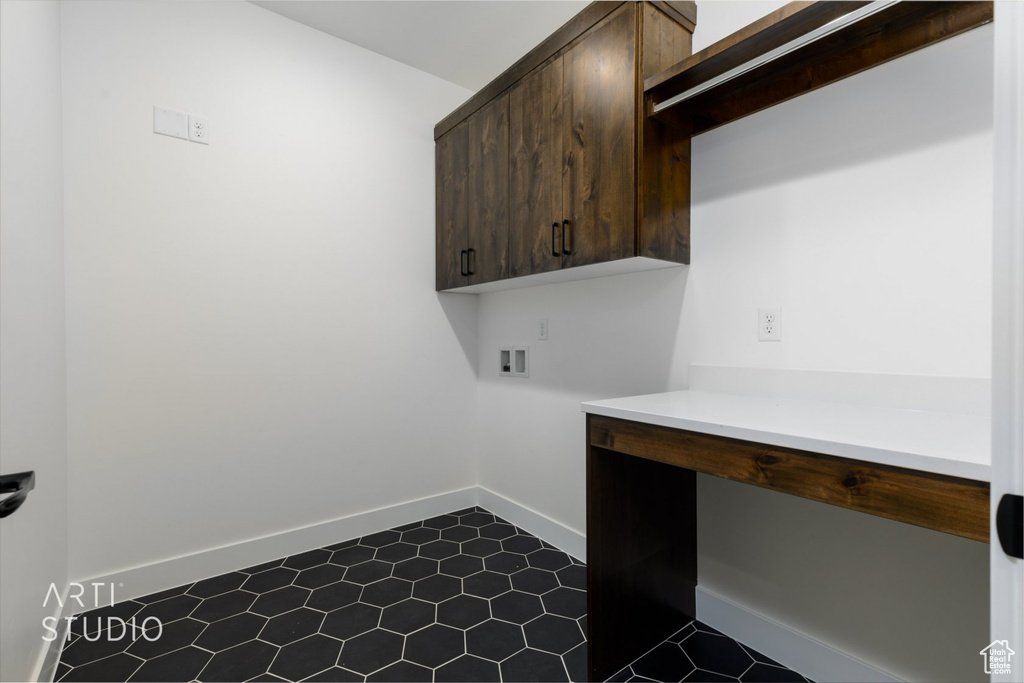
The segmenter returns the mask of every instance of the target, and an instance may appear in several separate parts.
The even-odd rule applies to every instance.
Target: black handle
[[[1024,498],[1020,495],[1004,494],[1001,499],[997,509],[996,518],[996,525],[998,537],[1004,552],[1013,557],[1024,559]]]
[[[29,492],[33,490],[35,485],[35,474],[33,470],[9,475],[0,475],[0,494],[14,494],[0,502],[0,518],[6,517],[16,511],[25,501]]]
[[[475,274],[475,272],[473,269],[473,263],[475,259],[475,251],[472,247],[467,250],[467,275],[471,276]]]
[[[558,228],[558,223],[553,221],[551,229],[551,235],[552,255],[557,258],[561,255],[558,248],[556,245],[556,232]]]
[[[562,220],[562,255],[572,255],[572,223],[567,219]],[[566,237],[566,228],[568,228],[568,240]],[[569,248],[565,248],[568,244]]]
[[[460,272],[462,276],[468,276],[469,274],[467,271],[467,250],[461,250],[460,261]]]

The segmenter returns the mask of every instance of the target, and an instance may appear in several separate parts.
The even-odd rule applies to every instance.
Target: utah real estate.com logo
[[[148,616],[137,623],[135,615],[126,620],[116,616],[91,616],[82,616],[81,631],[84,638],[93,643],[105,635],[105,640],[118,641],[127,637],[133,641],[140,637],[148,641],[156,641],[161,637],[163,628],[161,620],[154,616]],[[90,610],[106,606],[113,607],[115,603],[115,587],[113,583],[107,584],[94,582],[90,584],[92,590]],[[85,610],[88,599],[82,600],[87,591],[85,585],[80,583],[71,583],[66,601],[69,605],[74,600],[79,610]],[[43,636],[44,641],[53,641],[59,637],[58,628],[59,617],[47,616],[41,621],[46,632]],[[57,606],[64,610],[65,602],[55,584],[51,583],[44,598],[43,607],[48,608],[51,596],[55,599]],[[67,621],[67,640],[71,639],[73,622],[80,616],[72,615],[63,618]],[[106,601],[106,586],[109,586],[109,602]]]
[[[984,659],[984,673],[988,674],[1007,675],[1011,673],[1011,659],[1016,653],[1009,647],[1008,640],[996,640],[980,651],[980,653]]]

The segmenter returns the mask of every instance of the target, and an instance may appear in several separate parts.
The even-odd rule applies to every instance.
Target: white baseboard
[[[489,490],[477,486],[386,507],[329,521],[128,569],[80,581],[87,585],[92,583],[115,584],[117,600],[127,600],[279,558],[475,505],[479,505],[581,560],[585,559],[586,543],[585,536],[541,514]],[[67,605],[69,613],[77,610],[75,605]]]
[[[116,585],[117,600],[131,599],[268,561],[435,516],[477,504],[477,486],[463,489],[385,507],[333,520],[132,568],[80,581],[86,585],[96,582]]]
[[[894,683],[901,680],[890,674],[771,619],[747,609],[698,586],[696,593],[696,612],[699,620],[809,678],[820,683],[848,683],[852,681],[863,683]]]
[[[483,487],[478,487],[478,505],[558,548],[581,561],[586,561],[586,536],[514,501]]]

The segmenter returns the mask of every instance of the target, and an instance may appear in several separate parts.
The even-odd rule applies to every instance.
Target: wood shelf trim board
[[[721,75],[870,3],[843,1],[833,2],[793,2],[645,81],[648,111],[658,119],[695,135],[826,85],[992,21],[994,3],[969,0],[899,2],[833,33],[674,106],[653,114],[654,105]]]
[[[874,515],[983,542],[989,542],[989,483],[878,464],[596,415],[589,415],[588,446],[623,453]]]

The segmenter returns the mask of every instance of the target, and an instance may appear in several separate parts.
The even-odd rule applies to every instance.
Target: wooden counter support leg
[[[696,577],[696,472],[599,448],[588,446],[587,477],[588,645],[590,680],[602,682],[694,618]]]

